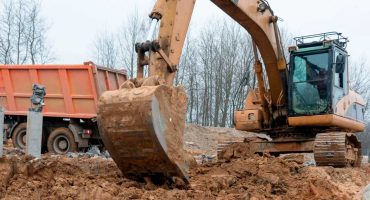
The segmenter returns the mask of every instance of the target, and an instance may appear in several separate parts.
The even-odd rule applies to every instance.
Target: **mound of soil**
[[[186,124],[184,138],[185,144],[184,146],[186,151],[193,155],[208,155],[215,156],[217,153],[217,146],[220,142],[229,140],[233,140],[235,138],[252,138],[261,137],[263,138],[268,136],[261,134],[254,133],[250,132],[240,131],[231,128],[205,127],[193,124]]]
[[[190,169],[190,182],[188,186],[180,185],[156,185],[149,183],[136,182],[123,177],[113,160],[98,156],[84,155],[76,157],[58,156],[46,154],[40,159],[34,159],[24,155],[24,152],[13,149],[8,145],[5,150],[5,157],[0,158],[0,199],[10,200],[17,199],[87,199],[162,199],[166,200],[179,199],[278,199],[361,199],[362,191],[365,186],[370,183],[370,167],[354,168],[308,167],[304,165],[308,156],[292,154],[279,157],[273,157],[269,155],[255,155],[247,143],[236,143],[225,148],[220,155],[218,162],[195,166]],[[193,155],[205,154],[210,155],[216,154],[217,145],[220,140],[227,140],[233,138],[255,138],[259,134],[239,132],[232,129],[218,128],[209,128],[192,125],[187,125],[185,135],[185,149]]]
[[[0,160],[0,199],[150,199],[238,199],[360,199],[361,191],[370,181],[370,172],[369,167],[357,168],[346,168],[338,169],[330,167],[304,167],[302,156],[272,157],[268,155],[261,156],[250,154],[247,144],[237,144],[237,146],[230,146],[233,150],[217,163],[194,167],[190,172],[190,186],[185,189],[177,189],[170,185],[157,186],[151,183],[142,183],[129,180],[122,177],[121,173],[112,160],[95,157],[68,158],[63,156],[43,155],[42,159],[35,159],[22,155],[16,155],[8,156]]]

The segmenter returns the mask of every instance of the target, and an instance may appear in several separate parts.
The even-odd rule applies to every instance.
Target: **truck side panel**
[[[97,102],[100,95],[105,91],[118,89],[120,85],[126,80],[126,74],[122,71],[111,70],[93,65],[90,63],[83,65],[29,65],[17,66],[13,65],[0,66],[0,105],[4,106],[6,110],[6,115],[25,115],[30,105],[30,97],[32,94],[32,84],[37,83],[45,86],[47,94],[45,98],[44,116],[51,117],[76,118],[92,118],[96,117]]]
[[[122,83],[127,80],[126,74],[125,76],[124,76],[119,73],[107,69],[105,68],[99,67],[97,68],[96,69],[96,73],[95,71],[94,76],[97,87],[98,96],[100,96],[104,91],[113,90],[117,90]]]

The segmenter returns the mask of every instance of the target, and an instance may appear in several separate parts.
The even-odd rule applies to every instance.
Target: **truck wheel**
[[[54,130],[50,133],[50,134],[47,141],[47,147],[49,152],[51,153],[60,154],[64,154],[69,152],[73,152],[77,151],[77,145],[74,139],[73,133],[67,128],[58,128]]]
[[[20,123],[14,130],[12,136],[12,142],[14,147],[17,148],[24,150],[25,150],[26,146],[26,139],[27,123]]]

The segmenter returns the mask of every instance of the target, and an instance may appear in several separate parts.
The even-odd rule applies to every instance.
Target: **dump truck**
[[[0,65],[0,107],[5,108],[5,132],[4,136],[5,142],[11,138],[14,146],[21,149],[25,149],[26,143],[27,113],[31,105],[30,98],[32,94],[32,88],[33,84],[38,84],[46,87],[45,105],[43,109],[43,121],[42,148],[44,152],[49,152],[61,154],[85,149],[92,145],[102,145],[96,121],[97,113],[97,105],[100,95],[105,91],[118,89],[120,85],[127,79],[127,73],[123,70],[115,70],[95,65],[93,62],[86,62],[81,65]]]

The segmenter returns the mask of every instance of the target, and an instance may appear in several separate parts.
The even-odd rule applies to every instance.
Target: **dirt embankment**
[[[136,182],[123,178],[120,172],[112,160],[98,157],[89,158],[85,157],[77,158],[69,158],[62,156],[45,155],[39,160],[33,160],[25,156],[10,156],[0,160],[0,199],[151,199],[265,199],[360,199],[361,190],[370,180],[370,172],[368,167],[353,169],[337,169],[330,167],[303,167],[303,156],[290,156],[283,158],[253,155],[248,152],[248,147],[241,143],[228,149],[223,158],[218,163],[201,166],[191,169],[190,187],[186,189],[177,189],[170,186],[158,186]]]

